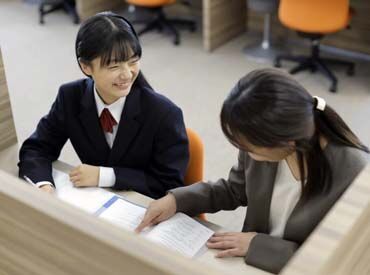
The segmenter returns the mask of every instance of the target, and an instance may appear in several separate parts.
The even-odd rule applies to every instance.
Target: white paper
[[[146,211],[146,208],[138,206],[134,204],[122,199],[118,199],[104,211],[98,216],[109,221],[130,231],[134,231],[141,221]]]
[[[64,201],[113,223],[130,231],[134,231],[145,215],[146,208],[135,204],[118,197],[114,193],[98,188],[75,188],[69,179],[69,175],[63,172],[53,169],[53,176],[56,188],[57,197]],[[153,241],[176,251],[188,257],[194,257],[205,244],[208,239],[212,236],[214,232],[188,216],[182,213],[178,213],[169,219],[157,225],[143,231],[142,235]]]
[[[176,213],[173,217],[159,224],[153,228],[147,236],[150,239],[163,245],[167,247],[175,250],[189,257],[193,257],[202,247],[213,234],[214,232],[190,217],[182,213]]]
[[[212,236],[214,232],[188,216],[182,213],[178,213],[169,219],[151,228],[144,231],[144,236],[153,241],[176,251],[188,257],[193,257],[204,245],[208,239]],[[128,230],[133,231],[140,223],[145,213],[146,209],[129,202],[122,199],[117,199],[102,212],[99,216],[111,222]]]
[[[85,188],[77,188],[73,187],[73,183],[69,179],[69,175],[63,172],[53,169],[53,175],[54,181],[56,188],[56,194],[58,198],[77,207],[90,213],[94,213],[103,206],[105,202],[109,201],[115,194],[107,191],[100,188],[91,187]]]

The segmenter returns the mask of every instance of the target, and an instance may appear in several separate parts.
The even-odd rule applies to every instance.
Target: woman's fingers
[[[209,242],[213,242],[228,241],[233,241],[236,239],[232,236],[217,237],[213,236],[207,241]]]
[[[216,257],[219,258],[232,257],[239,256],[239,252],[238,248],[234,248],[230,249],[224,250],[216,254]]]
[[[235,234],[235,232],[216,232],[212,235],[216,237],[229,236],[234,236]]]
[[[226,249],[235,248],[235,243],[231,241],[220,241],[218,242],[207,242],[207,246],[208,248],[217,249]]]
[[[157,214],[154,213],[149,210],[151,209],[148,209],[144,216],[143,220],[141,222],[135,230],[135,232],[139,233],[140,232],[145,228],[152,225],[156,223],[157,218],[159,217],[159,213]]]

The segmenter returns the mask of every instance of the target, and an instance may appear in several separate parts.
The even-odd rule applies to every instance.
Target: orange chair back
[[[283,25],[291,29],[307,33],[316,33],[323,34],[336,32],[347,27],[350,19],[350,13],[349,0],[280,0],[279,9],[279,18]]]
[[[204,147],[201,139],[197,133],[193,130],[189,128],[186,129],[189,142],[189,161],[187,169],[184,179],[185,185],[190,185],[199,182],[203,180],[204,156]],[[200,213],[199,217],[205,221],[205,215]]]
[[[185,176],[184,181],[185,185],[189,185],[203,180],[203,175],[204,155],[204,151],[203,144],[199,135],[193,130],[189,128],[186,129],[189,142],[189,156],[190,154],[188,166]]]
[[[127,3],[130,4],[137,6],[144,7],[158,7],[165,6],[171,4],[175,2],[175,0],[126,0]]]

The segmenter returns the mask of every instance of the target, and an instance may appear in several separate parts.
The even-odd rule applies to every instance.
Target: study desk
[[[207,251],[194,259],[196,261],[210,265],[219,270],[223,273],[242,274],[263,275],[272,274],[256,268],[246,265],[242,257],[227,258],[221,259],[215,257],[217,250],[212,249],[208,249]],[[132,191],[121,191],[109,190],[123,197],[129,201],[138,204],[142,206],[147,207],[153,199],[136,192]],[[65,163],[58,161],[53,164],[54,168],[67,173],[72,167]],[[221,231],[224,229],[217,225],[207,221],[200,221],[201,223],[214,231]]]

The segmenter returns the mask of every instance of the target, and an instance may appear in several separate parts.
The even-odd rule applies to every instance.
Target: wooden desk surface
[[[234,274],[250,274],[261,275],[272,274],[262,270],[249,266],[244,263],[244,259],[241,257],[228,258],[220,259],[215,257],[217,250],[212,249],[208,249],[206,252],[195,258],[195,260],[205,264],[211,265],[222,272],[228,273],[232,272]],[[148,197],[133,191],[119,191],[109,190],[115,193],[134,203],[147,207],[152,200],[152,199]],[[54,163],[55,168],[64,172],[68,172],[72,167],[65,163],[59,162]],[[217,225],[207,221],[199,221],[206,226],[215,231],[222,231],[223,228]]]

